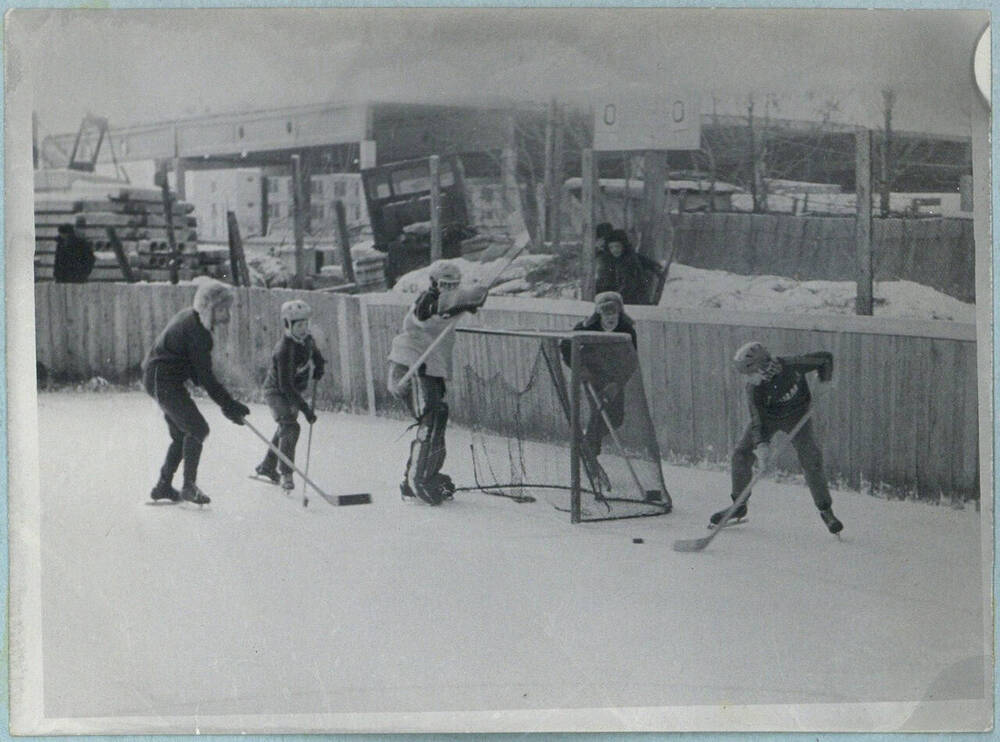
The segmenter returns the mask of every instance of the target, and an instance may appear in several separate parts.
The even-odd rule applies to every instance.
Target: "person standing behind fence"
[[[88,279],[96,262],[96,258],[90,242],[78,234],[72,224],[67,223],[59,225],[55,253],[53,276],[55,283],[85,283]]]
[[[624,304],[648,304],[649,290],[647,277],[638,255],[633,249],[625,231],[619,229],[611,231],[607,239],[607,246],[595,252],[595,293],[616,292],[621,296]]]
[[[302,396],[310,379],[317,380],[324,376],[325,360],[319,351],[311,334],[309,325],[312,309],[305,301],[291,300],[281,306],[280,312],[284,335],[274,349],[269,370],[264,384],[265,399],[278,426],[263,460],[255,469],[256,474],[282,486],[286,490],[294,489],[292,467],[284,461],[280,461],[274,451],[275,447],[290,461],[294,462],[296,445],[300,434],[300,426],[297,420],[299,410],[311,426],[316,420],[315,411]]]
[[[213,329],[230,321],[229,310],[234,298],[230,287],[215,279],[200,283],[195,293],[192,307],[179,311],[168,323],[147,353],[142,365],[144,388],[164,412],[171,440],[157,483],[150,494],[153,500],[185,500],[201,505],[209,503],[210,499],[196,484],[198,469],[203,443],[209,432],[209,427],[185,386],[188,380],[203,388],[221,408],[224,415],[239,426],[250,412],[249,408],[237,401],[215,377],[212,367]],[[173,476],[183,460],[183,488],[179,493],[172,485]]]

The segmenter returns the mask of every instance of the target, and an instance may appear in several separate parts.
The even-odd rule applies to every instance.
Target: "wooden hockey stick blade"
[[[361,493],[335,496],[320,492],[321,497],[333,506],[344,506],[364,504],[370,504],[372,500],[370,493]]]
[[[694,552],[703,550],[712,540],[712,536],[708,536],[697,539],[681,540],[674,541],[673,550],[680,552]]]

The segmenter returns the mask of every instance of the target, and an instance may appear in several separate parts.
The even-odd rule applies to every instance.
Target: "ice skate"
[[[181,493],[165,480],[161,479],[152,490],[150,494],[151,499],[155,501],[164,500],[168,500],[174,502],[178,502],[181,498]]]
[[[405,479],[399,484],[401,497],[403,501],[411,501],[417,498],[416,494]]]
[[[278,484],[280,480],[278,472],[275,468],[262,463],[255,468],[255,477],[264,480],[268,480],[274,484]]]
[[[831,534],[839,534],[843,529],[843,525],[833,513],[831,508],[829,508],[820,511],[820,515]]]
[[[292,472],[286,472],[281,474],[280,479],[280,483],[282,488],[287,491],[293,490],[295,486]]]
[[[746,502],[745,502],[735,509],[725,525],[728,526],[744,522],[747,517],[748,509]],[[725,508],[713,514],[710,518],[710,523],[709,528],[713,528],[717,527],[730,508]]]
[[[210,498],[206,495],[193,483],[185,483],[180,493],[181,500],[191,502],[200,506],[211,503]]]
[[[437,494],[439,501],[452,500],[456,489],[453,481],[450,476],[446,474],[438,473],[432,477],[431,484]]]

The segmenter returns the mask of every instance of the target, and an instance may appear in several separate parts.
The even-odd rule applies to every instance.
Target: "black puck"
[[[632,542],[636,544],[640,544],[644,543],[644,539],[640,538],[634,538],[633,537]]]

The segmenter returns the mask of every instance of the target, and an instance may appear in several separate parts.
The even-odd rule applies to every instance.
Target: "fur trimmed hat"
[[[203,320],[211,321],[211,312],[214,307],[223,304],[231,304],[235,297],[230,286],[218,280],[211,279],[200,283],[195,293],[192,305],[194,309]]]
[[[624,306],[623,298],[618,292],[612,291],[605,291],[596,295],[594,300],[595,308],[599,310],[602,305],[611,304],[615,305],[618,311],[622,311]]]

